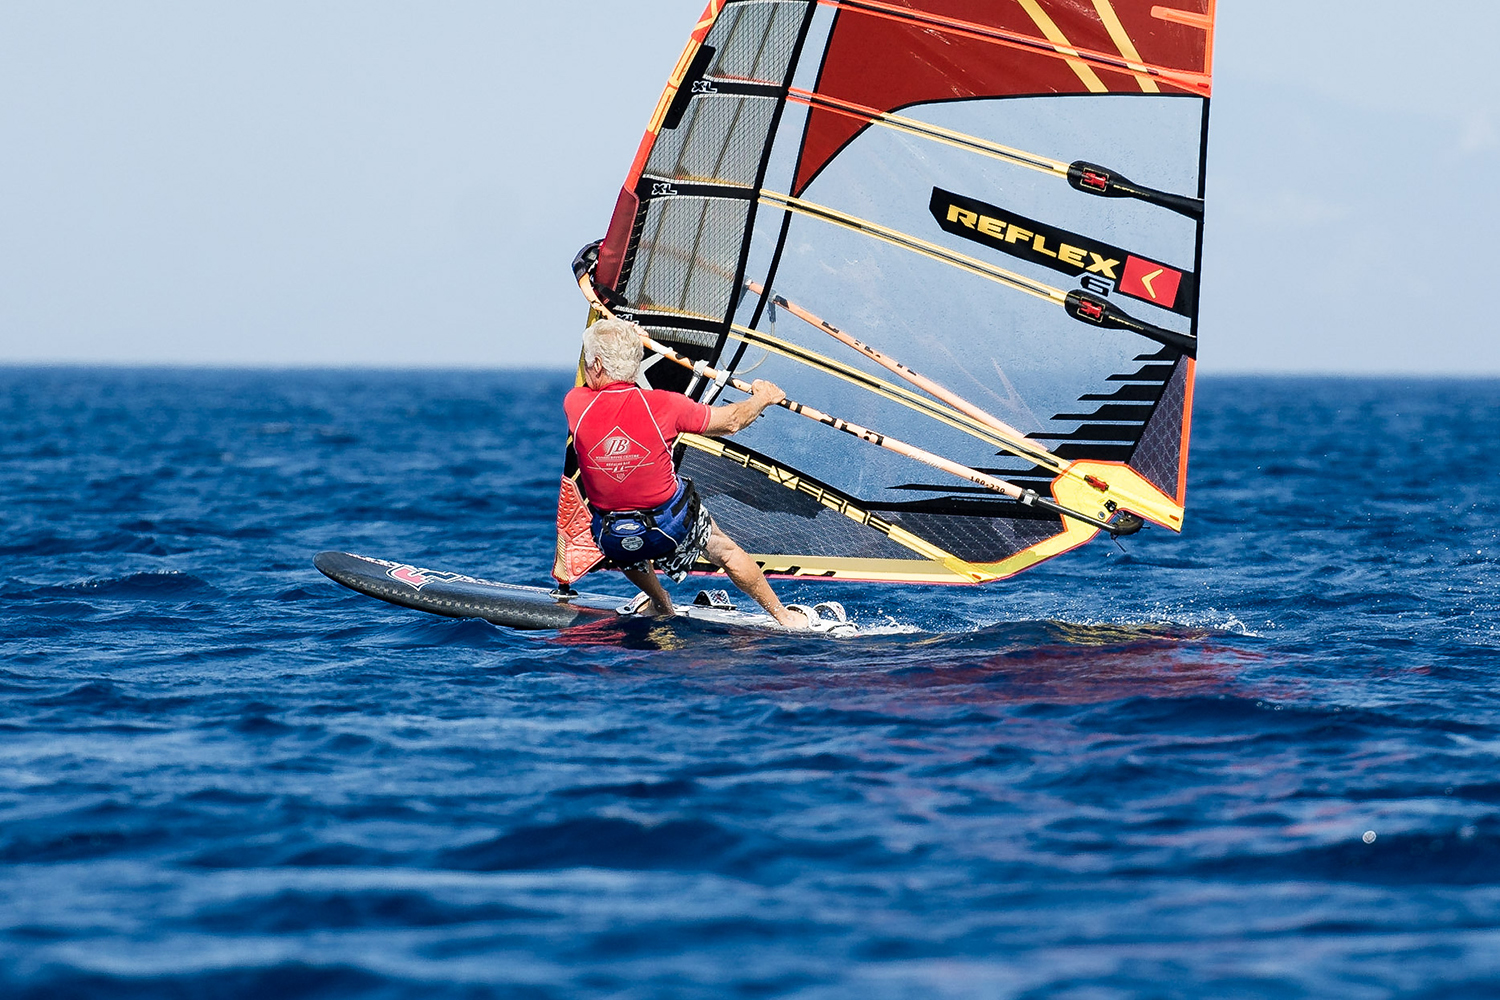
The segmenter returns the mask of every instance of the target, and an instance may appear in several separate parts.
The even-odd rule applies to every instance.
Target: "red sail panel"
[[[1107,25],[1099,9],[1080,0],[922,0],[879,0],[841,6],[827,47],[817,86],[818,94],[887,113],[925,102],[987,97],[1101,92],[1141,93],[1144,78],[1163,93],[1202,93],[1208,82],[1193,86],[1210,65],[1208,30],[1158,16],[1162,6],[1149,0],[1113,0],[1107,5],[1118,25]],[[866,124],[846,114],[816,107],[811,111],[793,193],[801,194],[819,172]],[[1171,6],[1189,15],[1210,16],[1213,0],[1181,0]],[[1136,73],[1119,64],[1127,62],[1158,69],[1165,73]],[[1074,52],[1060,51],[1059,34]]]

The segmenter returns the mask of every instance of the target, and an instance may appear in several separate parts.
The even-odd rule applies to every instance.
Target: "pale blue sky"
[[[645,122],[703,0],[551,3],[358,0],[8,0],[0,6],[0,362],[29,361],[282,365],[569,366],[584,311],[567,271],[574,249],[601,233]],[[1387,0],[1220,0],[1202,315],[1202,370],[1500,373],[1491,244],[1500,230],[1500,100],[1484,41],[1500,35],[1500,2],[1441,0],[1419,6]]]

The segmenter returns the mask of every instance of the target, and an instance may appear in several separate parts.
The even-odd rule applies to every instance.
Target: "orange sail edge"
[[[1183,409],[1183,422],[1179,455],[1178,486],[1176,502],[1180,507],[1185,507],[1186,499],[1189,447],[1191,432],[1196,370],[1196,359],[1188,358],[1186,364],[1185,395]]]
[[[625,186],[627,190],[633,188],[640,178],[669,110],[685,82],[685,77],[710,31],[725,7],[725,0],[709,0],[674,67],[654,109],[628,174]]]
[[[561,480],[558,503],[556,550],[551,576],[561,585],[571,584],[596,568],[604,561],[604,556],[592,539],[591,528],[592,515],[577,483],[565,475]]]
[[[1152,17],[1169,23],[1173,23],[1205,31],[1205,37],[1202,80],[1204,87],[1204,96],[1209,96],[1213,66],[1213,55],[1217,0],[1208,0],[1208,11],[1204,14],[1155,4],[1150,11]]]

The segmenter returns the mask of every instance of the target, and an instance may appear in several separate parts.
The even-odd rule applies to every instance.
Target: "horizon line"
[[[576,366],[526,365],[398,364],[250,363],[134,361],[26,360],[0,360],[0,370],[63,369],[106,371],[157,371],[343,373],[467,373],[542,372],[563,375],[576,371]],[[1359,379],[1387,379],[1475,381],[1500,380],[1500,369],[1482,372],[1442,370],[1423,371],[1310,369],[1272,369],[1238,368],[1206,371],[1200,362],[1196,375],[1212,378],[1223,377]]]

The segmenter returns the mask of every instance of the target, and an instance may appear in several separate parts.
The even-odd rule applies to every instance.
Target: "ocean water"
[[[1500,995],[1500,700],[1497,696],[1500,382],[1203,378],[1198,393],[1187,531],[1098,542],[1012,581],[981,589],[781,584],[788,599],[841,599],[864,624],[910,629],[848,641],[611,624],[574,632],[525,634],[400,610],[337,588],[310,566],[315,551],[337,548],[519,582],[546,582],[566,376],[550,373],[304,373],[7,368],[0,380],[0,992],[11,998],[752,998],[1487,997]]]

